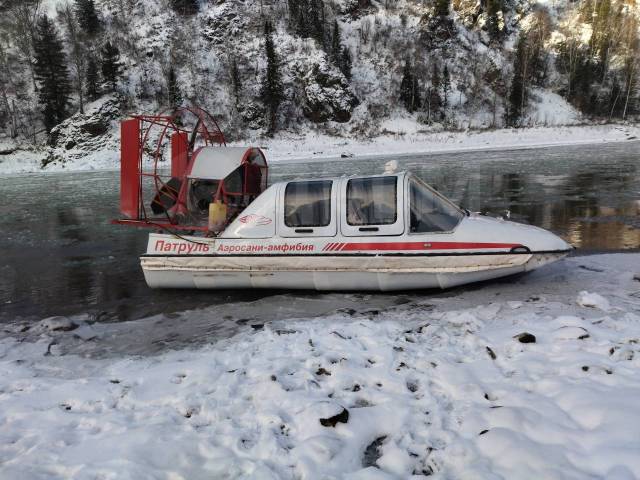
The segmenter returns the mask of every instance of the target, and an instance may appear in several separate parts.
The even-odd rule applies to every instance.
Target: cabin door
[[[334,237],[337,232],[337,182],[330,180],[311,180],[309,181],[292,181],[282,186],[278,196],[278,230],[280,237]]]
[[[404,215],[403,211],[404,187],[403,176],[389,175],[348,179],[342,180],[341,191],[341,231],[344,236],[382,236],[401,235],[404,231]]]

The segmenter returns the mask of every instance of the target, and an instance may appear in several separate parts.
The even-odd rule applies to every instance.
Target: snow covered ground
[[[303,161],[351,156],[356,159],[382,155],[387,156],[426,153],[451,152],[471,150],[534,148],[539,147],[617,142],[640,139],[640,125],[613,125],[538,127],[522,129],[474,130],[455,132],[446,131],[437,133],[421,131],[414,120],[396,118],[386,124],[387,135],[365,140],[356,140],[312,133],[304,135],[283,134],[273,139],[256,138],[230,144],[235,145],[255,145],[263,148],[269,161]],[[63,171],[106,170],[119,168],[119,151],[101,150],[89,154],[84,158],[63,164],[50,164],[45,171]],[[39,172],[44,153],[36,151],[19,151],[13,154],[0,156],[0,175]]]
[[[397,122],[389,123],[389,134],[364,141],[341,139],[333,137],[310,135],[303,137],[291,137],[257,142],[265,151],[270,161],[320,159],[352,155],[356,158],[361,157],[384,156],[410,154],[450,152],[497,149],[513,149],[616,142],[640,139],[640,125],[620,125],[543,127],[519,129],[473,130],[457,132],[445,131],[438,133],[424,133],[417,129],[414,122]],[[394,124],[396,129],[391,129]]]
[[[171,343],[176,331],[190,330],[190,318],[203,316],[197,311],[118,324],[84,324],[81,319],[50,319],[34,325],[5,325],[0,336],[0,478],[150,479],[240,478],[265,479],[400,479],[421,477],[467,479],[639,479],[640,475],[640,254],[613,254],[571,258],[527,275],[448,292],[399,295],[394,306],[380,307],[375,295],[319,295],[314,298],[355,299],[361,307],[338,310],[312,318],[288,319],[244,326],[231,337],[201,344],[208,334],[191,328],[195,342],[190,348]],[[265,305],[309,300],[309,296],[287,295],[261,300]],[[206,311],[210,326],[229,318],[228,309]],[[164,349],[150,348],[164,332]]]

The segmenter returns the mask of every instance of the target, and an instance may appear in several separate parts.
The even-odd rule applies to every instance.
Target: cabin
[[[230,222],[267,188],[268,169],[265,157],[261,150],[257,148],[233,147],[204,147],[195,152],[189,168],[185,175],[186,181],[184,197],[185,201],[184,209],[180,212],[182,216],[180,223],[199,225],[208,223],[211,211],[211,206],[216,203],[224,207],[224,218],[220,219],[220,226],[216,229],[208,228],[217,232]]]
[[[412,174],[403,172],[395,174],[306,180],[295,180],[272,185],[244,210],[240,216],[221,234],[221,238],[258,238],[281,237],[302,238],[329,237],[340,235],[351,237],[366,236],[395,236],[405,234],[445,233],[453,231],[465,215],[464,211]]]

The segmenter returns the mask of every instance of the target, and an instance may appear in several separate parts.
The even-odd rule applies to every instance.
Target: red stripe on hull
[[[467,242],[371,242],[369,243],[346,243],[340,251],[351,251],[374,250],[382,251],[415,250],[470,250],[493,249],[509,249],[521,246],[521,244],[505,243],[489,243]]]

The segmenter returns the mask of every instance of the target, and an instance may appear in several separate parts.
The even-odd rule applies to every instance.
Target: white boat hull
[[[334,256],[302,255],[261,256],[201,255],[188,256],[176,255],[154,255],[141,257],[141,262],[146,281],[151,288],[237,289],[246,288],[303,289],[310,290],[353,291],[357,290],[384,291],[454,287],[459,285],[498,278],[532,270],[565,257],[568,251],[537,253],[467,254],[451,255],[338,255]]]

